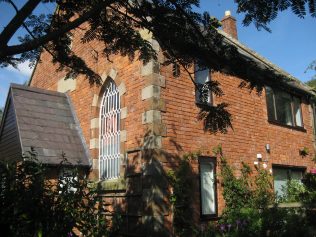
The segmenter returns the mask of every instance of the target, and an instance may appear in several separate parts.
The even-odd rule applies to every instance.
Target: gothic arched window
[[[120,97],[118,89],[113,80],[109,80],[106,85],[102,98],[100,106],[100,115],[99,120],[100,124],[99,129],[99,140],[100,144],[99,149],[99,179],[114,179],[119,177],[120,171]]]

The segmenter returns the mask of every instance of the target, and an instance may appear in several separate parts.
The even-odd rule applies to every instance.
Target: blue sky
[[[307,67],[312,61],[316,59],[316,18],[312,18],[308,16],[304,19],[299,18],[289,11],[284,12],[279,14],[277,18],[269,25],[273,33],[269,33],[263,30],[259,31],[252,25],[246,27],[242,26],[243,15],[237,15],[236,11],[237,7],[232,0],[201,0],[200,11],[209,11],[212,16],[222,19],[225,10],[230,10],[237,21],[238,38],[244,44],[294,76],[303,81],[308,81],[313,75],[312,71],[305,73],[304,72]],[[32,70],[28,68],[27,63],[20,65],[18,70],[11,67],[5,68],[0,68],[0,108],[4,106],[10,82],[11,83],[23,83],[31,77]],[[14,14],[13,9],[6,3],[0,2],[0,29],[2,29]],[[45,6],[40,10],[48,11],[53,10],[53,6]],[[15,2],[19,4],[25,2],[20,0]],[[16,38],[10,42],[17,43]]]
[[[200,8],[207,11],[212,15],[219,19],[223,18],[225,10],[230,10],[232,14],[237,20],[237,28],[239,41],[260,54],[272,62],[299,79],[304,82],[310,80],[314,72],[310,71],[304,73],[305,70],[312,61],[316,59],[316,19],[309,16],[307,16],[303,19],[299,18],[290,11],[282,12],[277,17],[269,26],[272,31],[271,33],[267,32],[264,30],[258,31],[253,24],[246,27],[242,26],[243,15],[236,13],[237,5],[231,0],[201,0]]]
[[[29,80],[32,73],[33,69],[28,67],[28,61],[19,65],[17,70],[11,66],[4,68],[0,68],[0,108],[4,107],[10,83],[15,83],[22,84]],[[11,19],[15,13],[14,9],[7,3],[3,2],[0,2],[0,30],[1,32],[6,25]],[[41,6],[36,10],[39,12],[43,11],[48,12],[48,11],[53,12],[54,8],[52,4],[46,4]],[[20,8],[26,0],[15,0],[15,4]],[[9,44],[15,44],[19,43],[17,37],[15,37],[10,40]],[[22,30],[19,30],[16,35],[22,34],[26,31]]]

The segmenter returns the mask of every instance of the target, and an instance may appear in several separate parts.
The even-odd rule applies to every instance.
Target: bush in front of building
[[[0,216],[1,236],[45,237],[56,236],[67,236],[67,237],[80,235],[87,236],[109,236],[111,233],[111,225],[104,215],[107,211],[100,198],[95,191],[89,189],[87,179],[79,174],[76,169],[66,164],[61,164],[60,169],[67,167],[67,171],[71,171],[69,175],[50,179],[48,167],[46,167],[37,161],[35,155],[31,154],[26,160],[24,156],[23,161],[7,163],[3,162],[0,163]]]
[[[194,195],[193,197],[192,192],[194,185],[194,173],[192,168],[190,164],[190,159],[196,159],[198,155],[194,154],[188,154],[181,160],[176,170],[170,170],[167,174],[168,179],[170,184],[172,188],[172,193],[170,197],[170,202],[173,207],[173,225],[176,235],[186,237],[195,236],[198,234],[198,230],[196,226],[192,217],[193,209]]]
[[[242,168],[237,172],[229,164],[222,154],[221,148],[217,148],[215,154],[217,156],[220,172],[217,177],[219,182],[223,189],[223,197],[225,201],[225,207],[221,216],[217,221],[210,221],[208,226],[202,230],[192,222],[192,218],[189,218],[189,213],[192,213],[191,206],[192,200],[188,198],[189,194],[192,189],[192,169],[188,161],[184,159],[177,169],[169,174],[171,178],[171,185],[173,188],[173,196],[174,219],[178,232],[178,236],[227,237],[294,237],[298,236],[303,237],[309,237],[316,236],[316,214],[315,210],[316,196],[316,174],[306,174],[302,182],[303,183],[289,182],[285,188],[284,196],[280,198],[274,194],[271,174],[264,168],[257,167],[257,170],[252,170],[249,165],[242,163]]]
[[[241,171],[241,176],[236,177],[232,168],[228,164],[225,159],[221,156],[221,162],[220,166],[223,189],[223,194],[225,202],[225,207],[222,217],[216,226],[209,229],[209,236],[244,237],[262,236],[263,237],[287,237],[304,236],[308,237],[315,236],[315,210],[313,209],[316,202],[316,176],[312,174],[306,174],[301,184],[294,182],[289,182],[285,188],[286,192],[280,200],[274,195],[272,187],[272,176],[264,169],[258,169],[254,174],[248,165],[243,164]],[[281,203],[301,202],[299,206],[283,205]]]

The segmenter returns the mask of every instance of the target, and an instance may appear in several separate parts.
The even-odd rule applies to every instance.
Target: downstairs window
[[[203,219],[212,218],[217,216],[217,204],[216,181],[216,160],[215,158],[207,157],[199,157],[199,164],[200,178],[201,212],[201,216]]]
[[[305,168],[301,167],[297,167],[277,166],[273,166],[273,172],[274,186],[274,190],[277,196],[278,197],[282,197],[287,193],[285,193],[287,185],[289,181],[294,180],[300,182],[301,182],[302,179],[305,171]]]

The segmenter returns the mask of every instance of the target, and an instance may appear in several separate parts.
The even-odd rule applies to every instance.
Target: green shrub
[[[170,202],[173,207],[173,224],[175,231],[178,236],[183,236],[187,237],[196,236],[197,232],[192,216],[193,210],[193,197],[192,192],[194,185],[194,180],[193,171],[189,161],[189,159],[193,157],[190,155],[185,155],[183,160],[181,160],[177,169],[173,171],[169,171],[167,175],[169,180],[169,182],[172,187],[173,191],[170,197]]]
[[[272,187],[272,177],[265,169],[258,169],[255,175],[248,165],[242,163],[241,176],[236,178],[233,170],[226,161],[220,148],[216,149],[219,150],[216,154],[220,159],[220,163],[221,177],[223,189],[223,195],[225,202],[225,206],[222,217],[219,221],[217,225],[213,225],[208,230],[208,236],[244,237],[265,236],[273,237],[316,236],[312,226],[315,226],[315,213],[306,207],[292,208],[279,208]],[[302,183],[291,181],[285,188],[285,195],[283,201],[291,202],[300,200],[311,205],[316,203],[316,197],[315,193],[316,187],[316,176],[308,174],[305,178]]]
[[[235,174],[235,170],[231,167],[223,156],[222,148],[218,147],[213,150],[219,161],[220,172],[219,176],[223,190],[223,195],[225,202],[225,206],[221,218],[216,222],[210,222],[208,227],[197,232],[197,228],[192,217],[192,207],[193,197],[192,193],[194,176],[190,163],[190,159],[195,159],[197,155],[191,153],[185,157],[176,170],[170,171],[168,175],[170,183],[173,188],[173,193],[170,200],[174,208],[174,225],[177,236],[226,237],[309,237],[316,236],[316,213],[314,209],[316,201],[316,175],[311,174],[307,174],[301,183],[297,181],[289,181],[284,189],[285,196],[277,200],[273,192],[272,177],[265,169],[258,169],[254,171],[246,164],[242,163],[239,178]],[[293,208],[282,208],[278,206],[280,201],[285,202],[294,202],[301,201],[304,206]]]
[[[305,187],[303,183],[297,180],[289,180],[286,185],[282,187],[282,192],[283,194],[284,195],[279,198],[278,202],[283,203],[300,202],[301,200],[301,196],[305,191]]]
[[[75,236],[78,230],[85,236],[110,236],[110,223],[106,219],[104,214],[106,210],[98,194],[94,191],[88,189],[88,182],[85,178],[80,176],[76,169],[72,169],[72,177],[61,178],[54,182],[49,181],[46,177],[47,173],[47,168],[37,161],[34,154],[30,153],[30,158],[20,163],[0,163],[0,223],[2,236],[36,237]],[[58,168],[63,168],[63,165]]]
[[[309,173],[308,175],[307,173],[302,181],[304,185],[305,188],[303,194],[301,194],[302,201],[306,204],[304,205],[313,206],[315,207],[316,203],[316,174],[313,174]]]
[[[220,166],[223,189],[223,195],[225,202],[225,207],[223,214],[216,231],[223,236],[257,236],[262,230],[263,221],[262,216],[262,211],[266,209],[273,201],[273,194],[271,190],[271,178],[266,170],[258,170],[257,175],[253,176],[253,172],[247,164],[242,163],[241,175],[240,177],[236,177],[232,168],[228,164],[223,156],[220,156]]]

